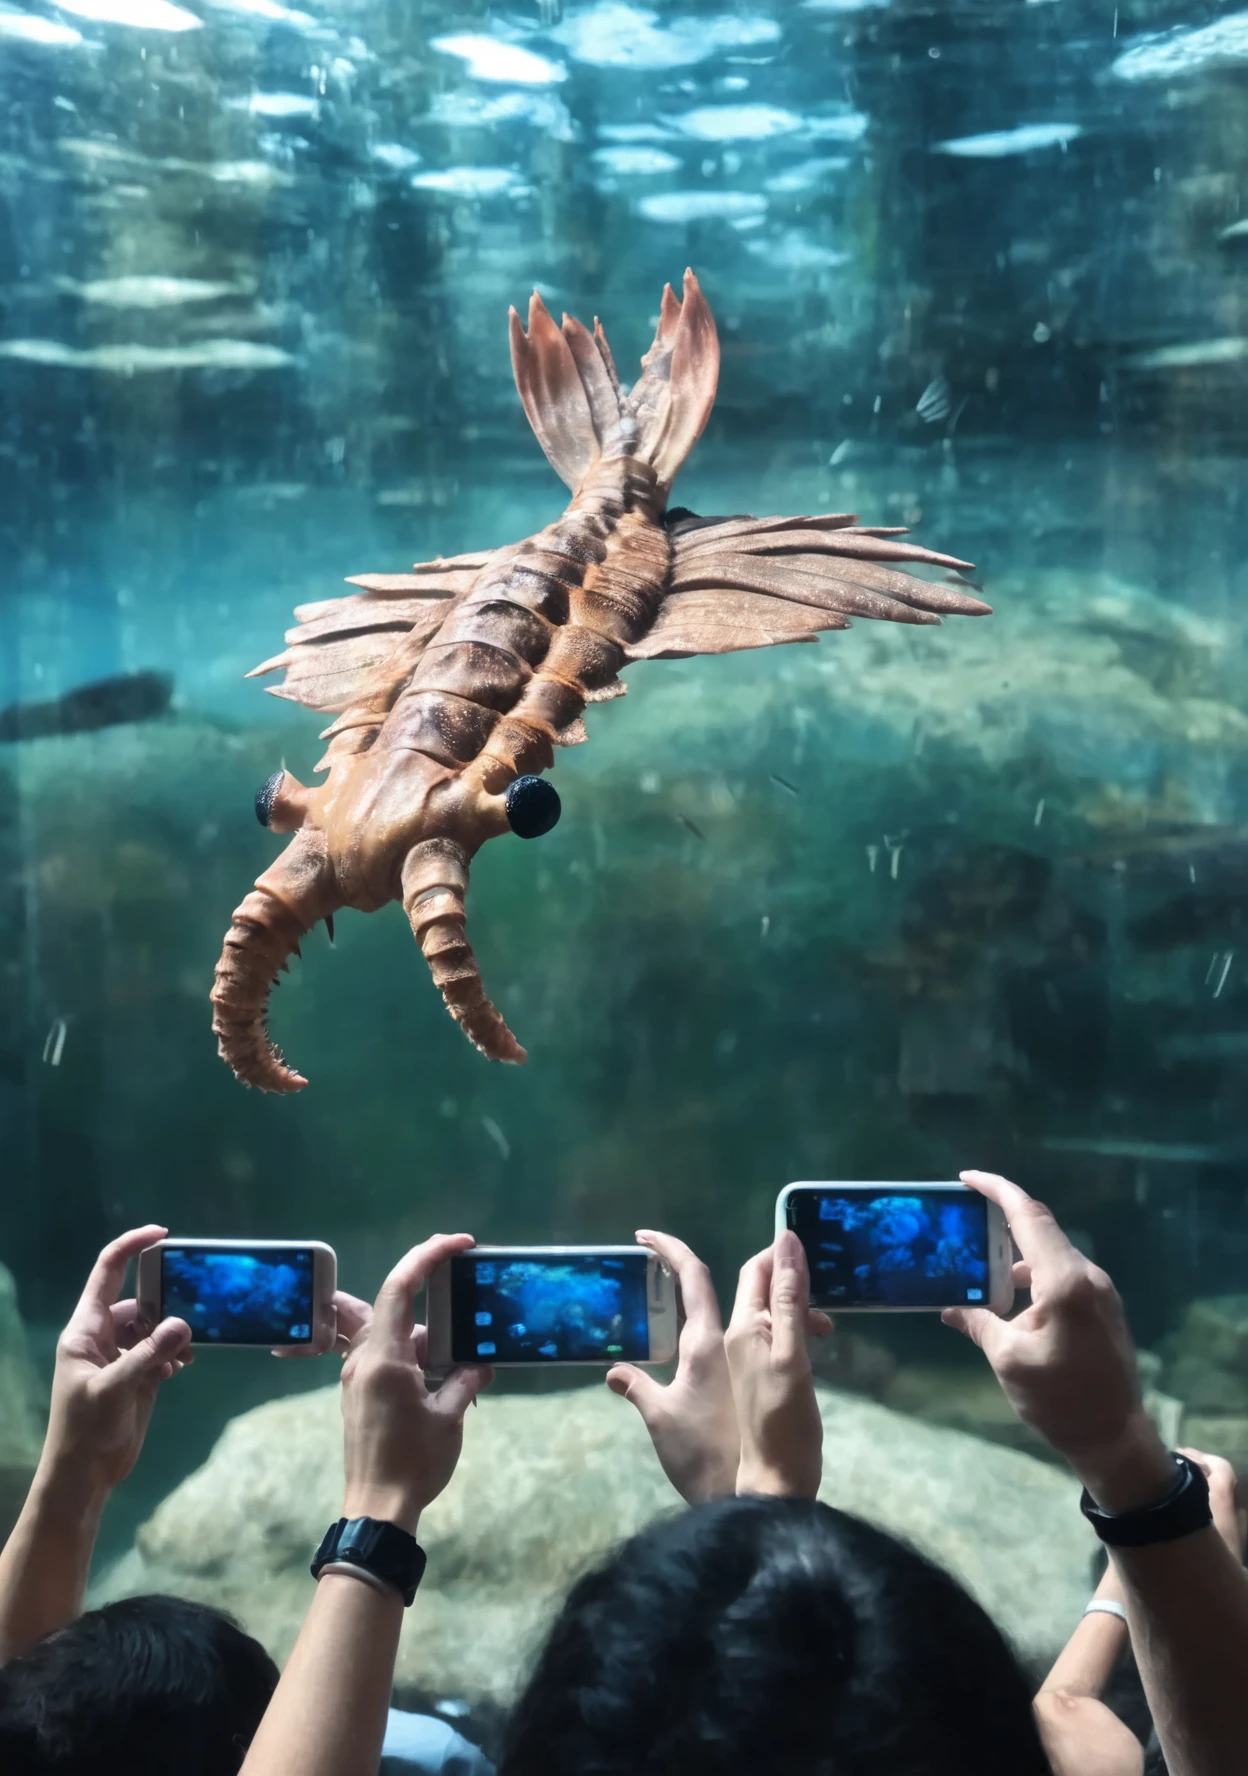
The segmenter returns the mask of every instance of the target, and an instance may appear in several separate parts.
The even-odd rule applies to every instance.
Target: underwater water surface
[[[1248,366],[1248,12],[1147,0],[960,3],[382,5],[380,0],[32,0],[0,6],[0,707],[48,702],[115,674],[169,674],[168,710],[77,734],[0,741],[0,1250],[42,1360],[101,1241],[150,1218],[185,1236],[328,1239],[347,1289],[366,1295],[406,1244],[439,1227],[495,1242],[629,1241],[638,1224],[671,1228],[708,1259],[723,1290],[770,1233],[775,1193],[792,1178],[949,1178],[970,1163],[1010,1172],[1043,1197],[1120,1284],[1158,1392],[1248,1467],[1248,956],[1240,927],[1248,867],[1248,692],[1243,674]],[[311,1083],[290,1100],[243,1091],[216,1058],[207,995],[229,914],[279,846],[252,818],[254,790],[280,764],[310,781],[323,720],[242,677],[280,649],[294,606],[336,596],[343,578],[519,540],[555,518],[566,497],[527,427],[509,371],[505,316],[537,287],[553,311],[601,317],[626,381],[686,263],[699,273],[724,346],[718,404],[673,496],[698,513],[854,512],[973,562],[994,615],[916,630],[866,622],[809,646],[630,667],[626,700],[588,711],[589,743],[557,754],[562,823],[532,845],[505,837],[477,860],[468,923],[487,986],[531,1056],[522,1070],[487,1064],[451,1025],[397,906],[314,933],[273,1001],[271,1031]],[[109,1525],[118,1545],[243,1407],[326,1376],[251,1353],[212,1352],[181,1380]],[[907,1410],[953,1421],[968,1352],[923,1317],[860,1323],[867,1389]]]

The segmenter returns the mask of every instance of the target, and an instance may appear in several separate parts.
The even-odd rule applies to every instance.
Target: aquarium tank
[[[709,1263],[727,1310],[740,1263],[770,1239],[776,1193],[791,1180],[950,1180],[970,1164],[1007,1173],[1044,1199],[1124,1294],[1151,1408],[1168,1436],[1248,1462],[1248,957],[1248,688],[1243,663],[1248,513],[1248,15],[1212,0],[516,0],[513,6],[372,0],[6,0],[0,10],[0,530],[4,559],[0,664],[0,1473],[7,1526],[37,1450],[56,1336],[103,1241],[151,1220],[182,1236],[328,1241],[345,1289],[367,1296],[407,1246],[439,1229],[494,1243],[628,1243],[639,1225],[675,1232]],[[232,911],[287,841],[255,820],[255,791],[278,770],[313,785],[327,717],[243,676],[280,652],[295,609],[350,593],[342,581],[518,543],[554,520],[569,498],[527,425],[508,358],[508,306],[601,319],[626,383],[688,265],[715,315],[722,354],[716,405],[671,497],[697,515],[851,514],[971,565],[953,577],[994,614],[913,627],[867,620],[804,644],[626,666],[627,699],[588,706],[585,743],[556,751],[560,824],[530,843],[504,832],[476,857],[468,928],[488,990],[529,1054],[524,1067],[486,1061],[450,1021],[399,905],[311,931],[270,1006],[270,1033],[310,1083],[290,1096],[244,1089],[217,1057],[208,993]],[[856,1317],[815,1358],[828,1431],[826,1495],[909,1535],[962,1573],[1034,1658],[1050,1653],[1086,1591],[1089,1555],[1067,1478],[1011,1418],[978,1355],[929,1314]],[[430,1515],[427,1612],[400,1659],[401,1691],[473,1724],[504,1705],[537,1620],[580,1561],[671,1501],[630,1409],[584,1369],[501,1377],[469,1424],[461,1482]],[[216,1350],[164,1390],[142,1461],[110,1507],[96,1565],[99,1596],[161,1585],[228,1604],[283,1654],[308,1600],[307,1556],[338,1502],[335,1364]]]

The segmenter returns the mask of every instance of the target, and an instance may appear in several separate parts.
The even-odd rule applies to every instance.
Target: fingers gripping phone
[[[168,1239],[144,1250],[139,1256],[137,1292],[140,1319],[153,1325],[169,1315],[183,1319],[191,1328],[193,1344],[277,1349],[289,1354],[316,1354],[332,1347],[336,1340],[336,1254],[323,1242]]]
[[[575,1247],[479,1247],[452,1257],[429,1277],[427,1308],[429,1369],[440,1370],[462,1362],[505,1367],[564,1365],[658,1364],[676,1355],[677,1319],[674,1276],[656,1255],[639,1246]]]
[[[776,1208],[776,1229],[796,1232],[805,1249],[810,1275],[812,1304],[836,1311],[937,1311],[950,1306],[981,1305],[1003,1315],[1013,1306],[1012,1243],[1002,1208],[961,1183],[827,1182],[790,1183],[780,1194]]]

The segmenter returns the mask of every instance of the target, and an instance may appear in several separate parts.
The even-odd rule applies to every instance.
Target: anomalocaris
[[[560,329],[534,293],[526,330],[511,311],[511,352],[518,389],[536,438],[573,495],[563,514],[543,531],[513,546],[419,565],[409,574],[359,576],[360,594],[300,608],[285,651],[254,670],[287,672],[274,694],[335,714],[317,789],[276,772],[256,798],[262,823],[296,836],[232,915],[212,994],[220,1054],[243,1082],[273,1092],[294,1092],[306,1084],[267,1037],[269,988],[305,933],[344,906],[370,912],[399,899],[451,1014],[484,1055],[523,1062],[525,1053],[486,994],[466,932],[465,899],[471,860],[483,842],[512,828],[529,836],[554,823],[559,800],[536,776],[554,765],[554,748],[584,741],[583,709],[625,693],[618,674],[629,663],[813,640],[818,630],[847,628],[851,616],[933,625],[943,613],[982,614],[989,608],[956,584],[927,582],[894,566],[902,561],[967,572],[970,564],[914,546],[898,530],[860,527],[850,515],[704,518],[667,507],[671,482],[706,423],[718,386],[719,346],[712,315],[694,276],[686,272],[682,302],[666,287],[655,339],[631,392],[622,388],[603,332],[565,316]]]

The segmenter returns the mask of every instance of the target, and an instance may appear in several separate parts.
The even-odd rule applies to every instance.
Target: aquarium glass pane
[[[727,1311],[740,1262],[769,1241],[777,1192],[792,1179],[945,1181],[970,1164],[1008,1173],[1044,1199],[1122,1290],[1164,1434],[1248,1461],[1248,949],[1241,926],[1248,859],[1248,693],[1243,665],[1248,424],[1248,14],[1168,3],[863,0],[519,0],[510,8],[372,0],[16,0],[0,9],[0,1243],[26,1333],[0,1315],[30,1397],[12,1435],[26,1449],[41,1420],[55,1337],[102,1242],[151,1220],[182,1237],[328,1241],[345,1289],[369,1297],[396,1256],[436,1229],[495,1243],[630,1243],[639,1225],[677,1233],[709,1263]],[[650,659],[625,587],[586,710],[550,690],[524,771],[555,784],[563,817],[532,840],[507,830],[498,771],[465,906],[481,979],[528,1062],[488,1061],[450,1019],[402,908],[404,851],[352,849],[354,826],[408,821],[494,735],[534,675],[517,635],[548,620],[507,607],[515,654],[478,640],[444,652],[438,709],[397,748],[407,771],[331,818],[334,878],[287,913],[316,915],[269,1006],[270,1034],[308,1086],[287,1094],[245,1089],[217,1057],[209,993],[233,910],[284,850],[324,753],[368,744],[486,556],[553,525],[570,498],[525,418],[509,360],[508,305],[549,342],[564,313],[601,322],[626,385],[691,266],[719,331],[718,398],[668,503],[703,517],[851,515],[956,562],[887,564],[888,537],[865,538],[830,579],[827,525],[720,550],[700,580],[688,519],[649,532],[684,563],[682,616]],[[880,1407],[899,1441],[935,1426],[1036,1455],[973,1352],[931,1314],[855,1317],[814,1359],[822,1384]],[[207,1351],[162,1397],[144,1458],[105,1519],[101,1573],[242,1411],[333,1382],[332,1359],[277,1364],[258,1351]],[[607,1409],[598,1374],[551,1371],[497,1382],[506,1411],[589,1413]],[[407,897],[443,893],[434,960],[457,993],[458,901],[435,848]],[[361,619],[337,610],[347,576],[395,576],[454,555],[468,562],[369,590]],[[297,606],[308,624],[288,675],[244,676],[283,653]],[[737,652],[693,601],[736,599]],[[594,427],[579,383],[574,412],[572,459]],[[918,609],[983,598],[991,616]]]

